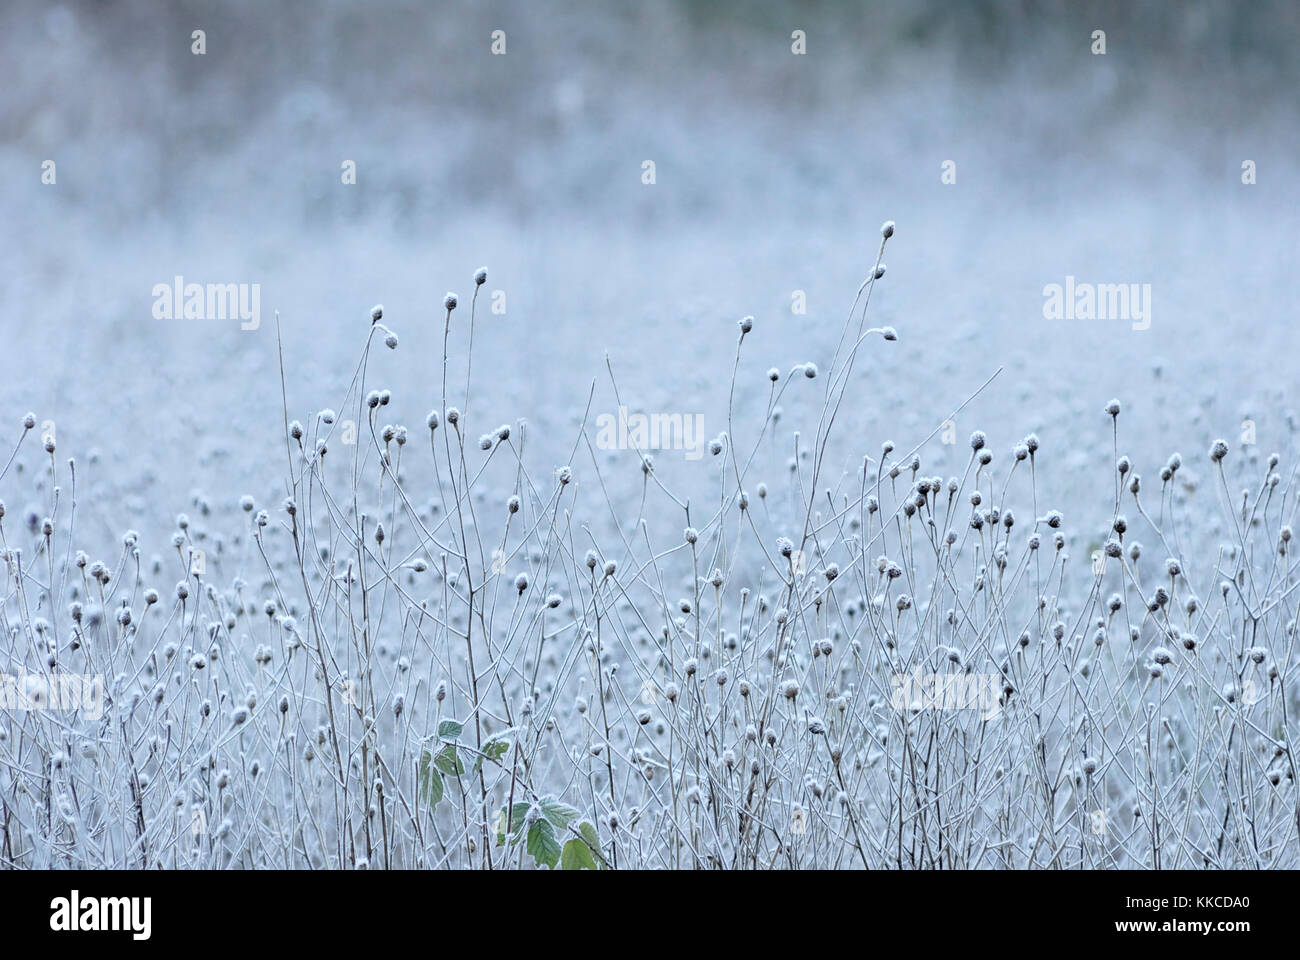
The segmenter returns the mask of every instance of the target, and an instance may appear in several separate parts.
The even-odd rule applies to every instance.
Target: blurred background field
[[[753,313],[757,326],[743,359],[737,405],[761,417],[768,368],[813,360],[825,370],[850,300],[874,256],[881,220],[898,221],[873,319],[898,327],[901,341],[864,357],[841,438],[846,465],[890,438],[909,450],[1000,365],[1007,370],[958,421],[959,436],[983,428],[1000,454],[1032,429],[1044,439],[1044,485],[1084,518],[1109,516],[1111,492],[1073,483],[1083,467],[1111,460],[1106,400],[1124,400],[1126,449],[1149,473],[1174,449],[1199,458],[1215,435],[1236,441],[1244,418],[1256,420],[1259,448],[1289,452],[1296,330],[1298,7],[1291,3],[659,3],[596,5],[548,3],[7,3],[0,12],[0,57],[9,70],[0,102],[0,194],[6,253],[0,279],[0,412],[13,435],[27,409],[57,424],[60,456],[77,456],[100,505],[105,538],[125,523],[163,538],[197,487],[231,507],[242,491],[264,498],[281,491],[281,412],[272,310],[283,318],[292,417],[339,402],[379,301],[403,345],[372,368],[370,385],[394,389],[393,420],[418,428],[435,400],[443,292],[469,296],[477,266],[506,294],[506,314],[480,313],[475,342],[475,414],[470,435],[526,417],[534,455],[563,463],[594,378],[597,412],[615,409],[603,366],[608,351],[633,410],[703,412],[709,436],[721,430],[737,318]],[[180,274],[191,282],[260,283],[263,326],[247,333],[235,322],[154,320],[151,288]],[[1153,316],[1149,331],[1118,321],[1045,321],[1042,288],[1069,275],[1096,283],[1151,283]],[[811,433],[821,389],[786,400],[786,426]],[[926,469],[959,473],[968,451],[933,444]],[[490,55],[490,33],[506,31],[507,55]],[[57,185],[41,185],[41,161],[57,162]],[[807,55],[791,55],[791,31],[806,31]],[[1090,53],[1092,30],[1106,30],[1107,54]],[[190,53],[192,30],[206,31],[206,55]],[[356,161],[357,184],[340,183],[342,161]],[[1257,185],[1241,184],[1242,161],[1257,164]],[[792,291],[806,292],[807,315],[791,313]],[[657,184],[640,183],[645,159],[656,161]],[[943,162],[956,164],[957,183],[940,183]]]

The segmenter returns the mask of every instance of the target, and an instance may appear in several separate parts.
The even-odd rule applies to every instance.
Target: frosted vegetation
[[[853,407],[870,401],[856,372],[869,354],[884,371],[909,328],[872,325],[871,304],[895,226],[887,222],[823,370],[803,359],[771,370],[759,385],[739,382],[746,353],[764,354],[762,321],[740,319],[732,357],[712,360],[713,375],[730,384],[701,459],[660,469],[677,452],[597,448],[596,395],[621,405],[615,353],[594,378],[563,462],[534,453],[525,410],[510,424],[485,423],[474,393],[494,364],[472,349],[486,270],[465,299],[448,294],[437,320],[442,347],[418,382],[389,381],[401,325],[379,307],[354,322],[356,369],[344,394],[290,406],[300,343],[278,341],[279,384],[262,394],[279,419],[281,441],[258,455],[282,464],[283,494],[264,503],[227,487],[214,471],[167,543],[146,543],[136,531],[86,528],[77,461],[28,415],[0,472],[0,495],[37,508],[0,514],[5,581],[0,596],[0,671],[17,676],[38,702],[0,712],[0,863],[8,867],[374,868],[1264,868],[1300,866],[1294,754],[1297,574],[1291,546],[1297,466],[1235,443],[1180,453],[1128,448],[1122,399],[1089,398],[1092,415],[1109,433],[1104,464],[1083,484],[1112,505],[1106,525],[1080,530],[1039,472],[1065,452],[1033,435],[962,434],[961,468],[946,476],[926,467],[973,396],[1001,384],[995,365],[972,396],[927,409],[931,432],[890,438],[835,431]],[[102,702],[40,703],[59,675],[102,676]],[[406,425],[394,412],[435,405]]]

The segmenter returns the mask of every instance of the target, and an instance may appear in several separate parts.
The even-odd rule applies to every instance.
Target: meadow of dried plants
[[[589,402],[575,419],[564,462],[534,454],[529,409],[502,425],[486,420],[474,391],[495,376],[498,357],[473,350],[487,270],[425,315],[347,317],[357,361],[345,393],[291,405],[304,346],[274,328],[276,379],[252,386],[281,440],[255,454],[279,466],[283,491],[263,502],[210,474],[163,544],[86,517],[82,455],[41,430],[42,411],[13,418],[1,476],[0,541],[5,577],[0,599],[0,865],[11,868],[612,869],[1267,868],[1300,866],[1300,818],[1294,764],[1297,574],[1292,545],[1298,464],[1250,443],[1180,451],[1130,445],[1124,396],[1081,398],[1107,438],[1103,468],[1071,485],[1113,504],[1106,525],[1085,527],[1039,473],[1066,456],[1059,439],[965,428],[953,448],[955,424],[971,399],[1007,392],[1007,373],[992,361],[969,397],[935,386],[859,376],[866,354],[884,371],[910,329],[873,324],[871,296],[887,279],[883,255],[907,237],[888,222],[840,321],[831,363],[789,358],[757,384],[741,382],[742,358],[773,361],[762,316],[738,318],[733,355],[712,362],[708,375],[728,385],[698,459],[640,445],[634,429],[602,442],[597,413],[637,402],[620,393],[617,350],[590,377]],[[848,412],[885,397],[918,407],[926,428],[896,436],[864,436]],[[417,379],[394,379],[387,362],[416,324],[442,344]],[[943,446],[963,452],[951,476],[929,465]]]

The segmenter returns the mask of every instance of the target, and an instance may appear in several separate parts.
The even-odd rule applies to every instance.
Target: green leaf
[[[544,864],[553,869],[559,861],[561,853],[561,847],[550,822],[544,818],[540,818],[529,828],[526,850],[539,865]]]
[[[561,858],[561,870],[579,870],[583,869],[596,870],[598,866],[587,843],[582,839],[575,837],[566,842],[563,848]]]
[[[558,829],[563,829],[571,821],[580,815],[580,811],[573,807],[558,800],[551,795],[540,799],[541,806],[546,819]]]
[[[473,771],[478,772],[482,767],[485,758],[498,761],[509,751],[511,744],[508,740],[498,740],[494,739],[487,742],[482,749],[482,755],[477,757]]]
[[[592,850],[599,853],[600,849],[598,834],[595,827],[591,823],[584,821],[578,828],[581,835],[587,842]]]
[[[457,776],[465,772],[465,768],[459,757],[454,744],[447,744],[434,758],[433,762],[439,771],[449,776]]]
[[[504,845],[506,841],[506,832],[508,819],[514,842],[518,842],[525,824],[525,818],[530,805],[526,802],[514,803],[512,816],[507,819],[507,812],[504,806],[498,813],[495,826],[497,846]]]
[[[442,799],[444,792],[443,781],[430,753],[426,750],[421,753],[418,779],[421,797],[432,807],[436,806]]]
[[[454,738],[459,737],[464,728],[464,724],[454,720],[444,720],[439,723],[438,734],[439,738]]]

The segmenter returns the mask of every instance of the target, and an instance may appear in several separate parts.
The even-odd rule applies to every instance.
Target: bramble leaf
[[[540,802],[542,810],[547,820],[558,829],[563,829],[569,822],[578,817],[580,812],[575,808],[558,800],[552,796],[542,797]]]
[[[507,824],[509,825],[512,835],[512,842],[518,842],[526,823],[525,819],[530,805],[526,802],[514,803],[512,815],[508,818],[507,811],[504,805],[498,812],[495,824],[496,841],[498,846],[505,844]]]
[[[561,847],[550,822],[543,817],[534,822],[528,833],[526,850],[539,865],[544,864],[553,869],[559,861],[561,853]]]
[[[444,720],[439,723],[438,734],[439,738],[454,738],[459,737],[464,728],[464,724],[454,720]]]
[[[449,776],[458,776],[466,771],[453,744],[447,744],[436,756],[433,761],[438,770]]]
[[[443,781],[431,754],[428,750],[421,752],[418,780],[421,797],[428,803],[431,808],[437,805],[441,800],[444,794]]]
[[[579,870],[583,869],[596,870],[598,866],[587,843],[582,839],[576,837],[567,841],[563,848],[561,859],[561,870]]]
[[[509,751],[511,744],[508,740],[500,739],[493,739],[484,744],[481,756],[477,757],[473,771],[478,772],[482,767],[485,758],[498,761]]]

